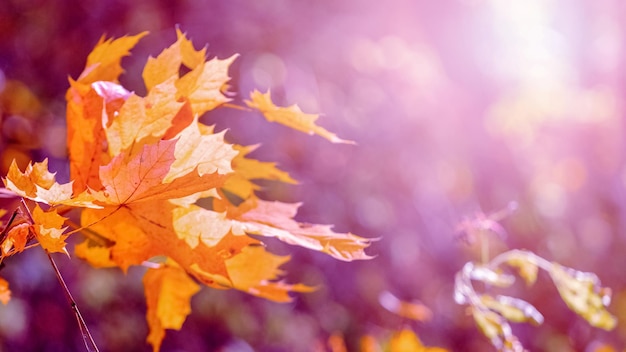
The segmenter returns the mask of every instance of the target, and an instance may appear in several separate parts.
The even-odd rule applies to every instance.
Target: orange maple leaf
[[[4,240],[0,245],[1,252],[3,257],[6,257],[13,254],[21,252],[25,249],[26,244],[28,241],[30,233],[30,225],[26,223],[22,223],[12,227],[8,232],[7,236]]]
[[[55,210],[43,211],[37,204],[32,212],[34,223],[32,227],[37,239],[42,247],[47,251],[51,253],[56,252],[60,252],[67,253],[65,247],[66,246],[65,239],[69,236],[63,233],[68,228],[63,226],[66,219],[60,215]]]
[[[174,265],[172,266],[166,266],[156,269],[148,269],[143,279],[147,304],[147,311],[146,315],[148,323],[150,327],[150,333],[146,340],[153,346],[153,352],[158,351],[165,334],[165,329],[169,329],[180,330],[187,315],[191,312],[190,301],[191,296],[198,292],[200,288],[183,270]]]
[[[324,225],[303,224],[293,220],[300,204],[290,204],[279,202],[270,202],[256,199],[256,206],[237,217],[238,220],[245,232],[270,237],[275,237],[287,243],[327,253],[337,259],[345,261],[368,259],[373,258],[366,254],[364,249],[368,247],[374,239],[363,238],[350,233],[336,233],[332,231],[332,226]]]

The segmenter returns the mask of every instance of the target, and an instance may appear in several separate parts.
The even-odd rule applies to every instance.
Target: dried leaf
[[[593,326],[607,330],[611,330],[617,325],[617,319],[605,309],[610,303],[610,290],[600,286],[600,282],[595,274],[582,272],[564,267],[557,263],[552,263],[549,272],[561,296],[568,306],[572,310],[585,319]]]
[[[499,351],[508,352],[523,352],[524,348],[519,341],[516,336],[512,334],[511,328],[507,321],[500,315],[490,310],[476,307],[472,307],[471,311],[476,323],[482,332]]]
[[[469,272],[471,279],[483,282],[487,284],[499,287],[509,287],[514,283],[515,279],[513,276],[506,274],[502,272],[483,265],[476,265],[472,267],[471,272]]]
[[[480,300],[485,306],[501,315],[508,320],[514,322],[530,322],[535,325],[539,325],[543,323],[543,316],[536,308],[526,301],[512,297],[497,295],[495,298],[489,295],[481,295]]]
[[[538,266],[532,257],[526,255],[524,251],[515,251],[510,253],[510,254],[507,258],[507,264],[516,268],[517,268],[519,274],[525,281],[528,286],[530,286],[535,283],[538,273]]]

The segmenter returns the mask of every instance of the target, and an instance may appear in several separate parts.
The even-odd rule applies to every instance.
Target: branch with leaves
[[[579,271],[547,260],[529,251],[523,250],[511,250],[500,254],[490,260],[481,263],[469,262],[456,274],[454,296],[456,303],[469,306],[469,310],[480,330],[500,352],[521,352],[526,350],[513,332],[509,322],[521,323],[542,324],[545,318],[531,303],[521,299],[504,295],[494,295],[487,292],[479,294],[473,285],[474,281],[483,283],[485,287],[508,288],[515,282],[515,277],[505,271],[505,267],[513,268],[529,287],[536,282],[539,269],[547,272],[562,298],[569,308],[588,322],[592,326],[606,330],[611,330],[617,325],[617,319],[606,310],[611,301],[611,289],[602,286],[598,277],[593,273]],[[500,225],[495,223],[494,216],[479,216],[477,222],[467,221],[463,222],[463,229],[478,232],[480,241],[488,241],[488,233],[492,232],[502,236],[504,230]],[[500,219],[503,213],[498,211],[496,218]]]
[[[197,50],[181,31],[177,31],[177,41],[154,58],[149,58],[141,74],[148,94],[139,96],[120,84],[121,61],[146,33],[115,39],[101,39],[87,59],[86,67],[76,80],[71,79],[67,95],[67,143],[69,152],[70,182],[58,184],[46,161],[29,164],[23,171],[14,162],[3,180],[7,189],[27,201],[25,210],[32,216],[7,223],[2,233],[2,258],[21,252],[34,242],[49,253],[66,252],[66,238],[81,231],[87,239],[75,247],[75,254],[96,267],[117,267],[125,271],[132,266],[148,266],[143,282],[148,306],[147,317],[150,328],[148,341],[157,352],[167,329],[179,329],[190,311],[190,299],[200,288],[200,284],[219,289],[234,289],[279,302],[290,301],[289,292],[307,292],[314,289],[304,284],[289,284],[279,279],[283,273],[280,268],[290,257],[268,253],[259,237],[274,237],[287,243],[323,252],[339,260],[348,261],[372,258],[364,252],[372,240],[349,233],[336,233],[327,225],[302,224],[294,220],[299,205],[263,200],[258,197],[256,180],[265,179],[293,183],[293,179],[273,163],[257,161],[246,156],[254,148],[226,143],[223,133],[215,133],[213,127],[199,122],[199,117],[218,108],[235,108],[258,111],[267,119],[310,134],[317,134],[333,142],[348,143],[315,123],[317,115],[304,113],[297,106],[281,107],[274,104],[269,93],[252,92],[245,108],[234,105],[226,92],[229,80],[228,69],[236,57],[206,60],[206,49]],[[62,215],[72,211],[80,213],[80,224],[74,224]],[[0,283],[0,295],[8,300],[8,284]],[[196,204],[202,198],[210,200],[210,209]]]

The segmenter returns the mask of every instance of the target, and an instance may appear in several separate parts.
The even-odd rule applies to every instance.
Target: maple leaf
[[[170,168],[176,160],[175,154],[176,141],[170,140],[162,140],[152,145],[144,145],[141,151],[134,155],[122,153],[117,156],[108,164],[100,168],[100,178],[104,188],[102,192],[94,195],[100,202],[111,205],[127,204],[140,201],[159,200],[182,197],[220,186],[223,182],[224,176],[217,173],[206,174],[200,175],[192,169],[187,173],[174,179],[170,182],[163,182],[170,172]],[[201,165],[195,165],[196,169]]]
[[[280,282],[270,282],[266,280],[275,280],[284,273],[278,268],[289,260],[289,256],[280,256],[269,253],[261,246],[247,246],[242,249],[240,254],[230,258],[225,261],[226,267],[234,288],[262,297],[281,302],[287,302],[292,300],[288,295],[289,292],[309,292],[315,289],[305,285],[291,285]],[[250,265],[250,263],[256,263],[256,265]]]
[[[175,152],[175,159],[168,174],[165,178],[165,182],[172,180],[190,172],[196,168],[201,175],[208,173],[228,174],[233,172],[231,165],[233,158],[238,154],[231,145],[224,142],[224,132],[218,133],[213,133],[213,128],[197,122],[197,116],[190,123],[187,127],[176,136],[179,141],[176,146]]]
[[[272,162],[263,162],[255,159],[247,158],[247,155],[256,149],[259,145],[245,146],[234,145],[233,148],[239,152],[232,162],[234,174],[229,177],[224,184],[223,189],[243,199],[247,199],[253,196],[255,191],[261,188],[252,180],[263,179],[270,180],[293,184],[298,183],[290,177],[288,173],[281,170],[276,167],[276,163]]]
[[[99,81],[88,85],[70,79],[70,87],[66,95],[67,103],[66,111],[68,156],[70,164],[70,178],[73,182],[73,189],[76,193],[84,191],[88,188],[101,189],[98,172],[99,166],[109,162],[110,156],[107,151],[108,143],[103,122],[108,122],[108,116],[115,114],[130,93],[115,83]]]
[[[111,258],[111,249],[103,246],[90,245],[91,240],[86,240],[79,244],[74,247],[74,252],[76,256],[86,261],[91,265],[96,268],[105,268],[116,267],[117,265]]]
[[[55,174],[48,171],[48,162],[46,158],[44,161],[37,163],[29,163],[24,172],[21,172],[14,160],[11,164],[7,176],[3,180],[5,184],[6,188],[25,198],[51,205],[57,205],[61,204],[65,205],[81,207],[100,207],[92,203],[93,199],[88,192],[84,192],[75,196],[73,191],[72,182],[64,184],[60,184],[55,181]]]
[[[21,252],[24,250],[30,234],[30,225],[26,223],[22,223],[12,227],[8,232],[6,238],[0,245],[0,249],[3,257],[13,254]]]
[[[231,79],[228,75],[228,68],[238,55],[234,55],[229,58],[222,60],[215,58],[200,64],[175,82],[179,93],[179,97],[187,99],[191,104],[194,115],[200,115],[217,107],[231,100],[222,93],[227,88],[227,82]]]
[[[324,225],[315,225],[299,223],[293,219],[300,204],[290,204],[278,202],[272,202],[256,199],[256,206],[237,217],[243,229],[248,233],[277,238],[289,244],[296,245],[326,253],[339,260],[348,261],[373,258],[364,252],[374,239],[363,238],[350,233],[336,233],[332,231],[332,226]]]
[[[184,104],[175,100],[176,90],[172,78],[151,90],[145,98],[132,94],[126,99],[116,116],[110,120],[110,124],[105,130],[110,155],[114,156],[125,150],[159,140],[164,133],[170,128],[173,120]]]
[[[121,59],[130,54],[129,52],[141,38],[148,34],[148,32],[143,32],[133,36],[128,36],[116,39],[111,39],[105,40],[104,35],[99,41],[87,58],[86,65],[78,80],[79,82],[88,84],[98,81],[108,81],[117,82],[119,76],[123,71],[121,64]]]
[[[176,207],[173,211],[173,226],[179,238],[183,240],[193,249],[201,242],[208,246],[215,246],[232,228],[232,223],[226,220],[225,213],[220,213],[208,210],[197,206],[192,205],[187,207]],[[233,229],[233,232],[238,235],[243,235],[242,229]]]
[[[355,142],[341,139],[335,134],[315,124],[316,119],[320,116],[316,114],[309,114],[305,113],[296,105],[292,105],[288,107],[280,107],[275,105],[271,99],[271,94],[269,90],[264,94],[255,89],[250,95],[250,100],[245,102],[248,106],[261,112],[268,121],[272,122],[276,122],[292,128],[312,135],[316,134],[334,143],[348,143],[352,144]]]
[[[157,85],[178,74],[181,64],[193,70],[205,61],[206,53],[206,47],[199,51],[195,50],[192,43],[186,37],[184,33],[177,29],[177,41],[169,47],[161,52],[156,58],[149,57],[142,74],[147,89],[150,90]]]
[[[60,252],[67,253],[65,247],[66,246],[65,239],[68,237],[62,233],[68,228],[63,227],[66,219],[57,213],[56,210],[44,211],[37,204],[32,212],[34,223],[32,226],[37,239],[42,247],[47,251],[51,253],[56,252]]]
[[[158,351],[165,334],[165,329],[170,329],[179,330],[187,316],[191,311],[190,302],[191,296],[198,292],[200,288],[184,271],[175,266],[165,266],[157,269],[148,269],[143,279],[147,304],[147,311],[146,315],[150,330],[147,340],[153,347],[154,352]]]

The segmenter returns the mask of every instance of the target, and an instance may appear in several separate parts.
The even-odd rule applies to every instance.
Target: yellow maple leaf
[[[168,182],[174,178],[178,178],[196,169],[201,176],[208,173],[228,174],[232,172],[232,168],[231,164],[233,159],[237,154],[231,145],[224,142],[224,132],[218,133],[213,133],[213,128],[197,122],[197,117],[191,121],[189,125],[176,136],[177,141],[174,153],[175,159],[168,173],[164,178],[164,182]]]
[[[189,101],[194,115],[199,116],[231,100],[227,97],[223,93],[230,78],[227,71],[229,67],[238,55],[234,55],[226,59],[222,60],[215,58],[205,62],[201,63],[175,82],[179,93],[179,98],[185,99]]]
[[[129,52],[141,38],[148,34],[143,32],[133,36],[127,36],[116,39],[110,39],[106,40],[102,37],[90,54],[87,59],[86,65],[78,80],[79,82],[88,84],[98,81],[108,81],[117,82],[119,76],[123,71],[121,64],[121,59],[130,54]]]
[[[179,29],[177,29],[177,41],[169,47],[161,52],[156,58],[150,57],[145,66],[142,74],[146,87],[149,91],[154,87],[169,79],[174,76],[178,77],[180,66],[183,64],[192,70],[205,61],[206,49],[196,51],[193,45]]]
[[[192,205],[187,207],[176,207],[173,211],[173,226],[175,231],[179,238],[183,240],[193,249],[201,242],[208,246],[215,246],[225,236],[232,230],[236,235],[243,235],[242,229],[233,228],[234,224],[227,220],[224,213],[220,213],[208,210],[197,206]]]
[[[293,184],[298,183],[290,177],[288,173],[277,168],[276,163],[272,162],[264,162],[254,159],[248,158],[247,155],[256,149],[258,145],[246,146],[233,145],[234,149],[240,153],[232,160],[232,165],[234,173],[225,182],[223,189],[243,199],[247,199],[253,196],[254,192],[261,188],[251,181],[253,180],[264,179]]]
[[[74,249],[76,256],[85,260],[91,265],[97,268],[105,268],[114,267],[118,265],[111,258],[111,249],[106,247],[98,246],[94,245],[93,247],[89,245],[90,240],[86,240],[81,243],[75,246]]]
[[[175,266],[165,266],[158,269],[148,269],[143,279],[147,305],[147,311],[146,315],[150,330],[147,340],[153,347],[154,352],[158,351],[165,334],[165,329],[179,330],[187,316],[191,311],[190,299],[194,294],[198,292],[200,287],[182,270]]]
[[[280,302],[287,302],[292,300],[287,293],[292,292],[310,292],[315,288],[304,285],[291,285],[279,282],[271,282],[267,280],[276,280],[284,273],[278,268],[289,260],[289,256],[280,256],[267,252],[263,246],[248,246],[241,249],[241,253],[226,260],[225,262],[229,277],[232,283],[234,288],[238,289],[251,294]],[[256,265],[250,265],[250,263],[256,263]]]
[[[255,89],[250,95],[250,100],[245,102],[248,106],[261,112],[266,119],[271,122],[276,122],[311,135],[316,134],[334,143],[355,143],[351,141],[341,139],[335,134],[315,124],[316,119],[320,116],[316,114],[309,114],[305,113],[296,105],[292,105],[288,107],[280,107],[275,105],[271,98],[271,94],[269,90],[264,94]]]
[[[122,152],[134,148],[138,148],[145,144],[157,141],[166,133],[171,126],[173,120],[184,104],[177,101],[175,97],[176,93],[173,78],[160,84],[152,89],[144,99],[132,93],[124,102],[117,115],[112,120],[110,125],[105,129],[107,137],[109,153],[112,157]]]
[[[136,219],[128,207],[113,207],[109,206],[102,209],[87,209],[82,212],[81,217],[81,224],[113,244],[111,247],[105,246],[94,246],[91,250],[82,252],[81,256],[91,263],[100,263],[102,258],[102,252],[108,251],[110,260],[113,262],[125,272],[131,265],[138,265],[156,255],[148,236],[137,223]]]

